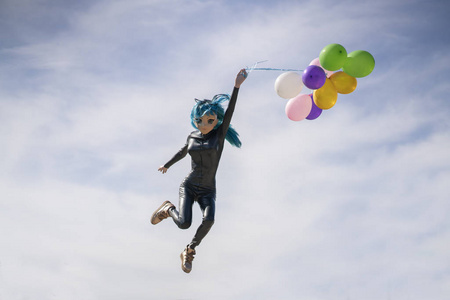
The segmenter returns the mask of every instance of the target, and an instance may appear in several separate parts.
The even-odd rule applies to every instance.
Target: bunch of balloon
[[[337,100],[337,94],[348,94],[354,91],[357,85],[357,79],[369,75],[373,70],[375,65],[375,61],[372,55],[368,51],[359,50],[348,53],[342,45],[338,44],[329,44],[321,50],[319,57],[319,63],[326,71],[331,72],[338,71],[336,72],[331,74],[323,86],[313,92],[313,98],[316,105],[322,109],[328,109],[334,106]],[[342,72],[338,70],[342,68]]]
[[[289,119],[294,121],[309,120],[313,120],[317,118],[321,115],[323,110],[327,110],[333,107],[337,103],[338,94],[348,94],[353,92],[357,86],[357,79],[369,75],[373,70],[375,65],[375,61],[372,55],[368,51],[359,50],[348,53],[342,45],[338,44],[329,44],[321,50],[319,57],[312,60],[301,76],[295,72],[289,72],[281,74],[277,79],[275,83],[275,89],[280,97],[290,100],[286,103],[285,112]],[[312,90],[312,95],[300,94],[303,85]]]

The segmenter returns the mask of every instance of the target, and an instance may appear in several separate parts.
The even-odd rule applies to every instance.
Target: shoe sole
[[[155,216],[157,215],[157,214],[162,208],[163,207],[168,203],[170,203],[170,201],[165,201],[152,215],[151,220],[151,224],[155,225],[162,221],[163,220],[161,220]]]

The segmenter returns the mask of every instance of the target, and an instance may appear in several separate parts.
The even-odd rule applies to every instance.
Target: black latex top
[[[192,184],[208,188],[215,188],[215,177],[223,149],[225,137],[229,127],[236,103],[239,89],[235,87],[231,96],[222,124],[217,128],[204,135],[198,130],[193,132],[188,136],[186,144],[164,165],[165,168],[169,168],[175,163],[185,157],[188,152],[191,157],[192,167],[190,174],[185,178]]]

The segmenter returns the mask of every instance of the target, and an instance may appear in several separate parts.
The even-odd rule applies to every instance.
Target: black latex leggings
[[[202,223],[197,230],[195,235],[191,242],[188,246],[193,249],[200,244],[202,240],[208,233],[214,223],[215,209],[215,200],[216,194],[215,189],[209,189],[192,185],[186,180],[181,184],[179,192],[179,210],[172,209],[168,212],[178,227],[182,229],[186,229],[190,227],[192,222],[192,208],[195,201],[199,202],[203,217]]]

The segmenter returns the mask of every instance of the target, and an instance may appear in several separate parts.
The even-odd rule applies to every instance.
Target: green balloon
[[[375,65],[375,61],[373,56],[369,52],[361,50],[357,50],[352,52],[348,54],[348,57],[342,69],[346,73],[351,76],[359,78],[364,77],[370,74],[373,70]]]
[[[330,44],[324,47],[320,53],[319,58],[320,63],[323,68],[329,71],[335,71],[341,69],[344,64],[347,58],[347,51],[342,45],[338,44]]]

